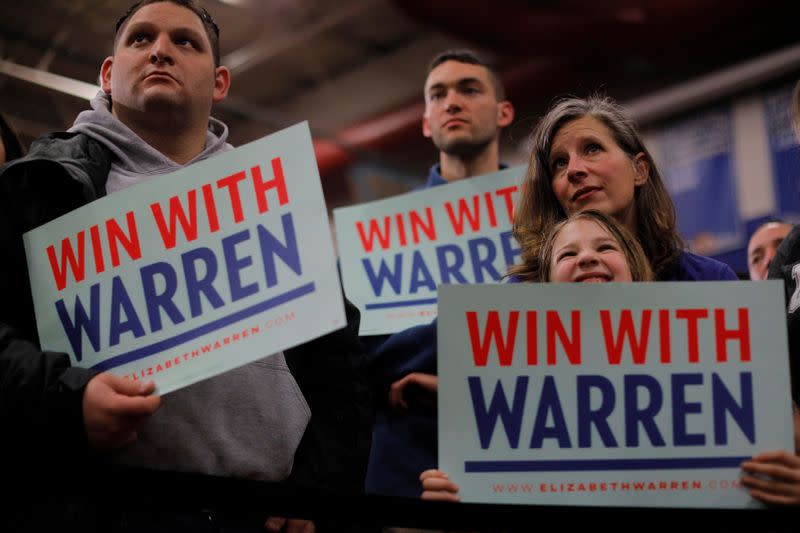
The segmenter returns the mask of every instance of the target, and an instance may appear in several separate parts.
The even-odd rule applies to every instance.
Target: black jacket
[[[82,398],[84,388],[95,372],[71,367],[67,354],[40,352],[22,237],[23,233],[105,195],[105,185],[111,162],[111,155],[101,144],[82,134],[56,133],[37,140],[26,157],[0,167],[0,390],[0,470],[15,468],[29,476],[33,467],[43,476],[52,475],[69,464],[79,469],[98,464],[86,441],[83,429]],[[312,411],[311,419],[297,451],[290,480],[300,485],[357,492],[362,490],[370,442],[372,419],[371,399],[364,372],[364,353],[358,338],[359,312],[346,300],[347,327],[284,352],[286,360]],[[77,455],[78,461],[66,460]]]
[[[798,276],[795,272],[796,269],[800,270],[800,225],[795,225],[792,230],[783,240],[776,251],[775,257],[770,261],[768,279],[780,279],[784,281],[785,300],[787,308],[787,326],[792,397],[795,402],[800,402],[800,285],[798,285]]]

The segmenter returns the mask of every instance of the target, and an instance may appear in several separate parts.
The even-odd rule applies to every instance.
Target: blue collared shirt
[[[425,185],[418,189],[425,189],[449,183],[448,181],[444,179],[441,175],[441,167],[438,163],[431,166],[427,180]],[[498,170],[503,170],[508,168],[507,164],[500,163]]]

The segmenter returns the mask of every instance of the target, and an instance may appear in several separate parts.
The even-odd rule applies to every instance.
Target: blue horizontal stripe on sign
[[[378,303],[366,304],[365,307],[367,309],[377,309],[399,307],[403,307],[416,305],[429,304],[435,304],[438,300],[435,298],[426,299],[408,300],[394,302],[382,303]]]
[[[311,282],[256,304],[180,334],[140,348],[113,357],[96,364],[90,368],[102,371],[113,369],[120,366],[169,349],[214,331],[285,303],[299,298],[315,291],[315,282]]]
[[[599,471],[626,470],[665,470],[688,469],[723,468],[738,468],[742,462],[751,458],[750,456],[742,457],[697,457],[675,458],[629,459],[552,460],[546,461],[465,461],[465,471],[474,473],[530,472]]]

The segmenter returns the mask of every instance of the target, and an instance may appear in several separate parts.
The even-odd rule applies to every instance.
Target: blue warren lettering
[[[477,237],[460,244],[445,244],[435,247],[436,263],[433,267],[426,263],[420,251],[416,249],[410,256],[402,252],[397,253],[389,260],[382,258],[376,267],[371,258],[362,258],[362,264],[368,280],[375,296],[380,297],[387,284],[395,294],[416,294],[421,288],[435,293],[438,283],[480,283],[499,280],[507,266],[514,264],[521,251],[510,230],[499,234],[498,238]],[[501,249],[503,260],[500,270],[495,266],[498,255],[498,245]]]
[[[704,386],[704,375],[699,373],[680,373],[671,375],[667,392],[662,388],[662,384],[652,376],[641,374],[625,375],[619,391],[607,377],[599,375],[577,375],[575,384],[563,394],[575,394],[575,401],[567,404],[577,406],[577,411],[566,417],[560,395],[553,376],[545,376],[537,392],[529,376],[517,376],[512,387],[504,388],[502,381],[496,379],[489,401],[481,377],[471,376],[467,378],[478,435],[482,449],[490,448],[497,425],[503,429],[508,447],[517,450],[525,427],[525,435],[531,435],[527,444],[530,449],[542,448],[547,439],[560,448],[624,447],[633,448],[643,445],[664,447],[668,438],[672,446],[705,446],[708,436],[702,432],[689,432],[689,416],[700,415],[692,427],[705,429],[708,416],[702,414],[710,409],[714,445],[726,445],[729,440],[728,426],[729,418],[737,425],[739,431],[751,444],[755,442],[755,433],[752,377],[750,372],[741,372],[736,386],[726,382],[716,372],[710,375],[710,396],[706,390],[696,390]],[[710,404],[687,400],[687,396],[710,399]],[[671,432],[658,425],[660,419],[662,426],[667,420],[671,421]],[[503,446],[502,437],[496,437],[495,446]],[[624,431],[615,433],[611,427],[624,427]]]
[[[118,345],[125,334],[138,338],[161,330],[166,326],[165,318],[172,324],[180,324],[190,317],[198,317],[209,307],[216,309],[256,294],[264,287],[271,288],[279,283],[278,259],[297,276],[303,275],[292,216],[289,212],[281,217],[283,241],[259,223],[255,229],[255,237],[258,241],[263,277],[258,281],[243,282],[242,272],[254,265],[253,257],[242,253],[236,246],[253,238],[250,228],[222,238],[222,260],[208,247],[196,247],[181,254],[180,272],[170,263],[161,261],[146,265],[140,269],[139,284],[131,288],[118,276],[112,277],[110,290],[98,282],[90,286],[88,304],[78,294],[69,309],[63,299],[55,302],[57,313],[78,362],[83,358],[85,336],[94,352],[100,352],[104,345],[110,347]],[[137,308],[131,295],[131,289],[143,294],[143,307]],[[102,314],[103,304],[110,310],[107,324]],[[177,297],[180,282],[184,284],[183,298]],[[224,276],[219,275],[223,265]]]

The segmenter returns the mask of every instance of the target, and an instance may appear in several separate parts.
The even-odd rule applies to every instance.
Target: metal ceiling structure
[[[412,170],[425,169],[436,155],[428,140],[421,138],[422,90],[428,60],[442,49],[465,46],[481,50],[498,69],[517,110],[517,122],[503,143],[511,149],[525,138],[536,118],[556,95],[603,91],[622,101],[634,102],[643,120],[655,120],[666,111],[675,114],[700,103],[710,90],[732,92],[765,68],[764,55],[780,62],[769,74],[800,72],[800,55],[794,47],[800,43],[796,20],[788,15],[792,3],[712,0],[591,1],[451,0],[353,0],[337,2],[314,0],[208,0],[204,3],[221,27],[222,62],[233,70],[233,83],[229,99],[218,105],[215,114],[231,126],[233,144],[241,144],[300,121],[309,120],[323,177],[338,175],[351,163],[365,157]],[[27,139],[69,126],[77,113],[87,107],[86,96],[94,90],[101,62],[110,51],[115,22],[130,4],[129,0],[0,0],[4,15],[0,20],[0,108]],[[717,84],[695,85],[694,92],[668,92],[668,88],[750,61],[754,64],[733,81],[717,77]]]

